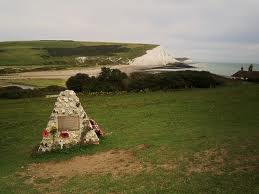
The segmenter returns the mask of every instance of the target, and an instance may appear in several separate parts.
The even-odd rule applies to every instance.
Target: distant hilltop
[[[14,73],[55,70],[71,69],[81,67],[95,67],[102,66],[123,65],[142,66],[151,67],[164,66],[169,64],[171,65],[176,63],[180,64],[188,63],[189,59],[184,57],[182,58],[176,58],[173,56],[165,49],[161,46],[153,44],[120,43],[100,42],[85,42],[62,40],[42,40],[38,41],[24,41],[0,42],[0,75],[4,75]]]
[[[4,42],[0,42],[0,66],[61,66],[89,66],[104,65],[123,64],[127,64],[134,59],[141,56],[145,54],[147,50],[151,50],[159,45],[147,44],[119,43],[97,42],[81,42],[77,41],[53,40],[41,40],[39,41],[26,41]]]

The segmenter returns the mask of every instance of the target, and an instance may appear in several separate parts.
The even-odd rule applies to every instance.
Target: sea
[[[190,65],[196,68],[191,68],[173,69],[157,69],[155,70],[164,71],[180,71],[187,70],[204,71],[208,71],[215,74],[224,76],[229,77],[241,69],[242,66],[245,69],[243,70],[248,70],[248,68],[250,65],[250,64],[232,63],[224,63],[202,62],[199,62],[190,64]],[[259,64],[253,64],[253,70],[258,71],[259,71]]]

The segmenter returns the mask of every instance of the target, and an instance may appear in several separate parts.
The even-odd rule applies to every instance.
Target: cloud
[[[50,39],[67,39],[93,41],[138,42],[162,44],[171,50],[170,51],[178,56],[189,56],[198,60],[245,61],[259,62],[258,49],[259,40],[258,36],[259,32],[259,26],[257,20],[259,17],[259,0],[183,0],[111,0],[107,1],[99,0],[22,0],[2,0],[0,3],[0,41],[15,40]]]

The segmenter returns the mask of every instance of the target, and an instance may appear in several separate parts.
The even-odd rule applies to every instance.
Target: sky
[[[86,41],[132,42],[149,43],[159,44],[168,49],[173,56],[178,57],[189,57],[196,61],[221,62],[238,62],[259,63],[259,0],[0,0],[0,41],[11,41],[24,40],[63,39]]]

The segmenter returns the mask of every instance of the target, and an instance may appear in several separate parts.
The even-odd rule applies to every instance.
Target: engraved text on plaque
[[[70,131],[79,130],[80,127],[79,116],[58,116],[58,130],[68,130]]]

